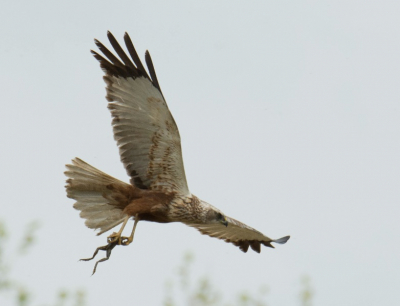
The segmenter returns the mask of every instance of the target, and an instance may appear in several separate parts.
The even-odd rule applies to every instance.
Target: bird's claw
[[[127,237],[123,236],[122,238],[121,236],[121,245],[122,245],[126,246],[130,244],[133,240],[131,237]]]
[[[109,244],[114,243],[118,244],[119,246],[121,243],[121,235],[115,232],[112,233],[112,234],[107,237],[107,241]]]
[[[107,241],[109,244],[114,243],[118,245],[122,245],[126,246],[130,244],[133,240],[133,238],[124,236],[122,236],[119,234],[115,232],[113,233],[107,237]]]

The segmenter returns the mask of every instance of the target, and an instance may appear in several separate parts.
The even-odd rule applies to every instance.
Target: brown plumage
[[[107,260],[113,247],[119,244],[127,245],[132,241],[134,229],[130,238],[120,236],[129,217],[135,218],[135,227],[139,220],[163,223],[174,222],[181,222],[197,229],[203,234],[218,238],[237,246],[246,253],[249,247],[259,253],[262,245],[272,247],[271,242],[284,243],[288,240],[289,236],[274,240],[238,221],[224,215],[221,211],[191,194],[187,185],[183,163],[179,131],[164,99],[149,52],[146,51],[145,58],[149,73],[145,70],[127,33],[123,36],[130,57],[125,53],[112,34],[108,31],[108,38],[119,58],[112,54],[103,44],[95,39],[95,43],[104,56],[92,51],[93,56],[100,62],[100,66],[105,73],[104,80],[106,84],[108,107],[111,113],[114,136],[118,146],[121,160],[130,178],[130,185],[118,180],[100,171],[76,157],[67,167],[67,196],[76,200],[74,207],[81,211],[80,216],[85,219],[87,227],[99,230],[99,235],[122,223],[122,227],[120,231],[109,236],[109,245],[98,249],[107,251]]]

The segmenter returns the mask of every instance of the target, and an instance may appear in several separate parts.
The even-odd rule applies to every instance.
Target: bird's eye
[[[221,213],[217,213],[217,220],[222,220],[223,218],[222,214]]]

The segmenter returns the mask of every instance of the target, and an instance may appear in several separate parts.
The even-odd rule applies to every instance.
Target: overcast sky
[[[399,103],[400,5],[398,1],[133,1],[97,1],[8,1],[1,9],[0,75],[2,87],[0,94],[1,171],[0,216],[11,232],[10,248],[23,236],[24,225],[33,220],[41,221],[37,244],[27,258],[15,259],[14,277],[30,285],[37,303],[51,302],[58,288],[85,288],[90,305],[160,305],[163,299],[165,281],[171,277],[185,252],[190,250],[195,255],[194,278],[209,275],[227,298],[241,290],[256,291],[263,283],[270,287],[269,306],[298,305],[299,282],[302,275],[309,274],[315,293],[315,305],[393,305],[400,300],[400,227],[399,188],[400,124]],[[232,245],[204,236],[181,224],[138,223],[134,244],[116,248],[110,261],[99,265],[97,275],[90,277],[94,262],[84,263],[77,260],[91,255],[96,247],[105,244],[105,236],[96,237],[94,232],[87,228],[65,193],[64,165],[76,156],[121,180],[128,181],[112,136],[110,115],[106,105],[103,73],[89,52],[95,37],[109,46],[106,35],[108,29],[122,42],[125,30],[129,33],[140,56],[150,50],[162,90],[180,130],[187,180],[191,192],[223,211],[274,238],[290,234],[290,241],[273,249],[262,248],[261,255],[250,251],[246,255]]]

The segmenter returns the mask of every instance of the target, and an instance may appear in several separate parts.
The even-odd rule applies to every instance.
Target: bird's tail
[[[279,244],[284,244],[289,240],[290,236],[286,236],[281,238],[273,240],[271,241]]]
[[[95,168],[78,158],[74,158],[71,164],[66,165],[67,170],[65,174],[68,178],[66,188],[68,198],[76,199],[76,203],[72,206],[76,209],[81,211],[80,216],[86,220],[85,223],[87,227],[100,230],[97,235],[99,235],[122,223],[126,215],[123,213],[123,209],[128,205],[133,196],[134,190],[132,186],[108,175],[101,171]]]

